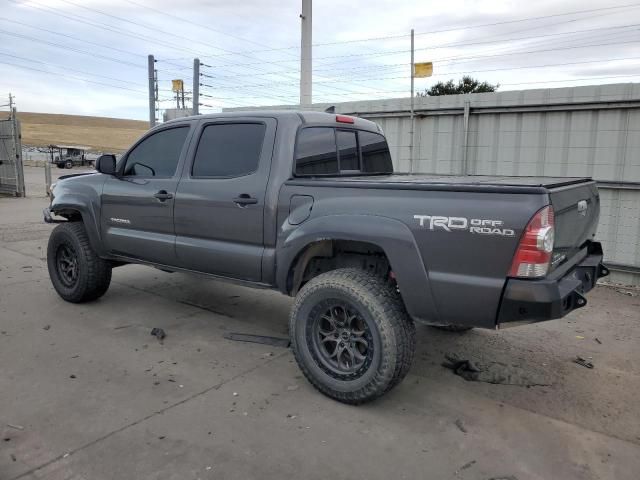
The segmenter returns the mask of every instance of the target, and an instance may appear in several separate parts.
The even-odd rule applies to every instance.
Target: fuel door
[[[312,208],[313,208],[314,198],[308,195],[292,195],[290,201],[288,223],[292,225],[299,225],[309,218]]]

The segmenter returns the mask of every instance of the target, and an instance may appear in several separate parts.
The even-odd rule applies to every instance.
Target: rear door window
[[[335,134],[334,129],[329,127],[309,127],[301,130],[299,134],[296,149],[296,174],[301,175],[318,175],[337,174],[339,173]]]
[[[257,170],[266,130],[266,125],[259,123],[231,123],[227,124],[212,124],[205,127],[199,141],[192,169],[192,177],[236,177],[251,174]]]

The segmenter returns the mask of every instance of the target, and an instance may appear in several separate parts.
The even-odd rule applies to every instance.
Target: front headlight
[[[54,198],[54,194],[53,191],[56,185],[56,182],[53,182],[49,187],[48,191],[48,195],[51,200],[52,202]]]

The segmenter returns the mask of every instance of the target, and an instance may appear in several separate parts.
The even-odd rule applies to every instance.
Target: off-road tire
[[[73,163],[72,161],[68,161],[64,164],[64,168],[69,169],[71,169],[73,167]]]
[[[47,251],[47,262],[50,278],[56,291],[64,300],[74,303],[81,303],[94,300],[105,294],[109,287],[112,274],[112,268],[110,263],[98,257],[91,247],[83,222],[65,222],[55,227],[50,236]],[[77,271],[75,280],[68,280],[68,274],[62,271],[58,257],[63,251],[68,252],[74,257]]]
[[[415,351],[415,326],[406,311],[399,293],[383,279],[360,269],[347,268],[327,272],[312,279],[298,293],[290,314],[289,328],[293,352],[300,369],[312,385],[322,393],[340,402],[357,405],[374,400],[387,392],[399,383],[409,371]],[[335,301],[350,303],[366,322],[375,340],[371,362],[360,376],[354,379],[344,378],[324,368],[316,353],[310,338],[313,334],[310,324],[316,311],[321,311],[325,303]]]
[[[462,333],[467,332],[473,329],[474,327],[458,325],[444,325],[440,326],[432,326],[440,330],[456,333]]]

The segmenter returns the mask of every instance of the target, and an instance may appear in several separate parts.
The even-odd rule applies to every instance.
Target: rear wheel
[[[73,162],[71,161],[66,161],[64,165],[66,169],[71,169],[73,166]]]
[[[110,263],[98,257],[91,247],[84,225],[80,222],[66,222],[58,225],[52,232],[48,243],[47,256],[48,271],[53,285],[57,292],[64,300],[75,303],[80,303],[97,299],[109,289],[112,271]]]
[[[297,296],[291,313],[289,327],[295,357],[306,378],[322,393],[341,402],[352,404],[361,404],[381,396],[401,381],[408,373],[413,357],[415,345],[415,330],[412,321],[407,314],[398,293],[380,278],[358,269],[342,269],[319,275],[306,284]]]

